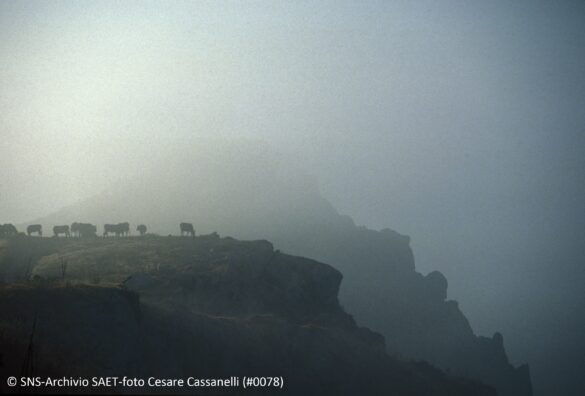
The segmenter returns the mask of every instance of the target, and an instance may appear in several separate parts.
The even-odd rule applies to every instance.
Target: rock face
[[[206,145],[202,151],[188,154],[187,159],[172,156],[164,165],[164,169],[172,169],[173,178],[156,176],[160,171],[120,186],[116,189],[33,222],[47,225],[85,221],[100,225],[106,222],[129,221],[134,224],[144,223],[154,232],[164,235],[171,233],[177,234],[179,221],[192,221],[199,232],[217,232],[245,239],[268,239],[285,252],[315,259],[333,266],[343,274],[344,280],[340,292],[340,300],[343,306],[362,323],[385,336],[388,352],[405,358],[426,360],[451,373],[483,381],[496,387],[500,395],[530,396],[531,385],[528,367],[513,368],[508,362],[502,343],[474,335],[469,323],[454,301],[446,301],[447,281],[440,273],[434,272],[424,276],[416,271],[409,238],[389,229],[378,231],[356,226],[350,217],[340,215],[330,203],[322,197],[312,181],[282,167],[276,159],[254,154],[237,147],[223,156],[211,145]]]
[[[440,272],[434,271],[425,276],[415,271],[413,255],[409,245],[409,238],[388,229],[378,232],[346,224],[306,235],[312,232],[306,228],[298,238],[294,234],[282,235],[276,239],[291,252],[299,252],[326,262],[334,263],[345,276],[339,297],[344,307],[355,316],[357,321],[382,333],[386,339],[387,349],[391,354],[417,360],[425,360],[455,375],[478,379],[495,387],[501,396],[532,395],[532,390],[528,365],[513,367],[508,361],[504,348],[502,335],[497,333],[491,338],[476,336],[455,300],[447,300],[447,280]],[[302,241],[299,245],[289,241]]]
[[[27,375],[61,377],[127,376],[141,378],[227,378],[231,376],[276,376],[285,378],[285,394],[495,395],[493,389],[475,382],[451,378],[426,363],[411,364],[391,357],[385,352],[383,337],[365,328],[360,328],[338,303],[337,295],[342,278],[340,273],[329,265],[280,253],[267,241],[243,242],[215,236],[203,236],[195,238],[165,237],[114,239],[68,240],[28,238],[6,241],[0,247],[0,269],[11,281],[0,286],[0,350],[4,355],[5,366],[0,368],[3,378],[22,373],[25,366]],[[133,389],[139,391],[179,393],[242,393],[242,388],[199,389],[174,387],[167,389]],[[32,338],[35,354],[27,355],[33,321],[36,327]],[[93,391],[124,393],[129,391],[119,388],[98,388]],[[68,392],[87,392],[87,389],[71,388]],[[16,388],[1,388],[3,392],[23,390]],[[55,389],[35,389],[50,393]]]

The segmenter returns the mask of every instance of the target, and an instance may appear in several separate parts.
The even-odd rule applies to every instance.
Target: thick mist
[[[0,223],[24,223],[86,200],[106,200],[111,191],[144,191],[146,186],[150,197],[128,196],[128,208],[142,207],[170,220],[160,230],[166,233],[182,214],[165,212],[181,194],[194,194],[193,206],[213,196],[204,206],[227,207],[222,224],[257,196],[285,199],[273,209],[279,211],[305,191],[317,191],[338,210],[371,229],[392,228],[411,237],[418,271],[441,270],[449,280],[449,298],[456,299],[479,335],[502,331],[512,361],[531,363],[536,394],[545,394],[564,383],[566,394],[580,394],[585,387],[578,377],[585,365],[582,339],[585,271],[585,133],[585,5],[579,2],[411,2],[229,3],[207,2],[140,3],[8,2],[0,3]],[[251,180],[221,166],[223,157],[243,173],[268,172],[257,180],[277,179],[280,189],[292,177],[291,191],[265,192],[269,185],[237,185]],[[114,222],[125,213],[121,210],[102,222]],[[193,172],[199,157],[207,172]],[[249,191],[249,196],[231,197],[230,191]],[[199,178],[188,186],[181,185],[193,175]],[[213,231],[212,215],[203,229]],[[207,185],[220,190],[204,191]]]

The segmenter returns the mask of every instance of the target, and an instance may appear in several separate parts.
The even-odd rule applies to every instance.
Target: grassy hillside
[[[491,389],[480,384],[451,378],[426,364],[401,362],[387,356],[381,336],[357,325],[338,303],[337,296],[342,277],[333,267],[314,261],[277,252],[268,241],[245,242],[210,235],[193,238],[161,237],[92,239],[88,240],[20,237],[0,242],[0,351],[4,356],[4,366],[0,368],[3,379],[26,371],[37,376],[120,376],[172,378],[216,378],[234,376],[276,376],[285,378],[285,388],[277,391],[292,394],[474,395],[494,395]],[[172,388],[163,390],[170,393],[210,392],[199,389]],[[220,393],[241,393],[242,388],[221,388]],[[34,322],[35,328],[32,338],[33,354],[27,354]],[[113,388],[108,391],[123,393],[129,389]],[[68,388],[68,392],[88,392],[84,389]],[[1,391],[24,391],[17,388],[7,388]]]

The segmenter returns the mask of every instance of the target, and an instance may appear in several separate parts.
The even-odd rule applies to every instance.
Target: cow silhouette
[[[91,237],[95,237],[97,233],[97,227],[94,225],[87,223],[78,223],[76,222],[71,225],[71,233],[75,236],[83,238]]]
[[[18,232],[16,228],[13,224],[3,224],[5,225],[0,225],[0,237],[9,237],[14,236],[18,234]]]
[[[195,231],[192,224],[190,223],[180,223],[180,227],[181,235],[182,236],[185,234],[189,235],[189,234],[193,237],[195,237]]]
[[[128,236],[130,233],[130,227],[128,222],[123,222],[125,223],[119,223],[118,226],[123,236]]]
[[[15,236],[19,233],[18,232],[16,228],[13,224],[9,223],[4,225],[6,234],[6,236]]]
[[[94,225],[87,223],[81,223],[79,226],[79,231],[80,237],[84,238],[87,237],[93,237],[97,236],[97,227]]]
[[[104,230],[103,237],[107,237],[110,234],[115,234],[115,236],[120,236],[121,234],[120,228],[118,224],[105,224],[104,226]]]
[[[38,224],[33,224],[35,225],[29,225],[27,228],[27,232],[28,236],[31,236],[31,234],[36,233],[40,236],[42,237],[42,225]]]
[[[80,236],[80,232],[79,227],[81,223],[73,222],[70,228],[70,230],[71,234],[75,237],[79,237]]]
[[[147,231],[147,229],[146,225],[142,224],[140,226],[139,224],[136,230],[140,233],[141,236],[144,236]]]
[[[71,236],[70,232],[70,228],[69,225],[61,225],[59,226],[55,226],[53,227],[54,237],[59,237],[60,234],[64,234],[66,237],[70,237]]]
[[[129,234],[129,223],[125,222],[127,223],[111,224],[105,224],[104,227],[104,231],[103,236],[106,237],[111,233],[115,234],[116,237],[125,236]]]

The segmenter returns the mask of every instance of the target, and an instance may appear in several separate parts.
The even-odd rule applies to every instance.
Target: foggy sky
[[[503,331],[513,362],[525,361],[533,354],[527,329],[540,322],[571,321],[585,302],[579,291],[585,278],[585,110],[585,3],[577,1],[507,1],[255,2],[39,2],[2,1],[0,9],[0,223],[27,221],[101,192],[119,180],[138,175],[162,150],[186,150],[200,138],[230,139],[247,138],[265,142],[317,178],[324,196],[358,223],[377,229],[390,227],[411,236],[418,270],[425,273],[438,268],[449,278],[449,297],[457,300],[479,334]]]

